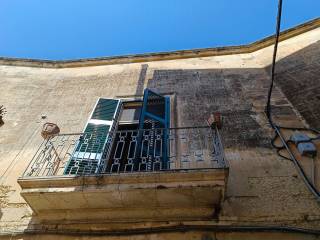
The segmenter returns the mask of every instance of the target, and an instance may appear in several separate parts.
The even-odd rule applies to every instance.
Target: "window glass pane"
[[[141,107],[138,107],[134,108],[124,108],[121,115],[120,119],[120,123],[122,122],[126,122],[131,123],[139,121],[140,114],[141,110]]]

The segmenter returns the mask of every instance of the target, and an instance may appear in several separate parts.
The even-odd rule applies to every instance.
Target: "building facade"
[[[265,114],[265,107],[270,81],[270,67],[274,39],[270,37],[248,45],[117,57],[68,61],[50,61],[0,58],[0,104],[7,108],[0,129],[0,239],[249,239],[317,239],[320,233],[320,207],[316,194],[312,193],[285,149],[275,149],[270,142],[274,133]],[[281,33],[276,70],[276,85],[272,94],[272,112],[274,121],[282,126],[307,129],[281,129],[287,140],[296,134],[308,136],[316,152],[320,150],[319,132],[310,129],[320,129],[320,20],[316,19]],[[302,155],[300,149],[291,141],[290,145],[308,180],[316,190],[320,192],[320,155]],[[61,131],[52,137],[45,134],[58,129],[48,123],[55,123]],[[219,124],[208,125],[209,116]],[[279,139],[275,139],[274,145],[279,146]],[[43,131],[44,123],[48,131]]]

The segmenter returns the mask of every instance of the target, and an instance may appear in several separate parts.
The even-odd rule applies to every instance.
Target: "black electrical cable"
[[[312,128],[300,127],[289,127],[277,125],[278,127],[282,129],[295,130],[306,131],[310,131],[316,134],[320,134],[320,131],[316,129]]]
[[[317,201],[320,201],[320,194],[314,185],[308,178],[305,173],[301,165],[297,160],[288,145],[288,143],[285,139],[281,133],[280,129],[297,130],[304,130],[311,131],[318,134],[320,133],[319,131],[311,128],[298,128],[279,126],[274,123],[272,119],[271,98],[274,83],[275,75],[276,58],[280,33],[281,18],[282,12],[282,0],[278,0],[278,10],[276,24],[276,28],[275,41],[272,61],[271,76],[271,81],[268,93],[267,102],[265,111],[269,122],[271,126],[275,132],[275,137],[271,141],[272,146],[276,148],[278,155],[286,159],[290,159],[294,164],[302,178],[308,188],[313,194],[316,197]],[[280,150],[286,149],[289,155],[289,158],[280,154]],[[280,138],[282,146],[275,145],[275,139]],[[318,137],[312,139],[319,139],[319,135]]]
[[[282,12],[282,0],[278,0],[278,10],[276,24],[276,31],[274,48],[272,61],[271,76],[271,81],[268,93],[266,109],[266,114],[268,119],[271,126],[274,127],[274,124],[272,120],[271,103],[271,98],[273,87],[275,76],[275,67],[277,52],[278,45],[280,33],[281,18]]]
[[[57,229],[41,229],[37,230],[35,229],[25,230],[24,233],[27,234],[59,234],[64,235],[83,236],[87,235],[106,236],[124,236],[150,234],[162,233],[177,232],[202,231],[225,232],[271,232],[294,233],[298,233],[312,235],[320,236],[320,231],[315,229],[310,229],[300,228],[288,226],[256,226],[252,225],[244,226],[222,225],[174,225],[172,226],[154,227],[150,227],[139,229],[133,229],[101,231],[77,231]]]

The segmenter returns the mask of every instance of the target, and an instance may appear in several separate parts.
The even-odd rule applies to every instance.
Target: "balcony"
[[[93,133],[89,134],[60,134],[42,143],[23,175],[18,181],[22,189],[21,194],[33,210],[36,218],[41,221],[100,220],[113,222],[150,221],[187,220],[203,220],[212,218],[224,195],[228,173],[228,166],[225,160],[223,149],[218,129],[212,129],[208,127],[187,127],[185,128],[128,130],[110,132],[107,136]],[[107,137],[107,141],[100,140]]]

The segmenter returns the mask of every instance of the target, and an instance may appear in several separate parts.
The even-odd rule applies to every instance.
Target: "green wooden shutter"
[[[107,146],[111,144],[110,139],[110,133],[115,127],[119,112],[120,107],[120,100],[114,99],[108,99],[100,98],[97,102],[86,125],[84,129],[83,134],[78,141],[76,145],[73,153],[65,169],[65,174],[92,174],[97,173],[98,169],[104,164],[103,159],[104,152]]]

